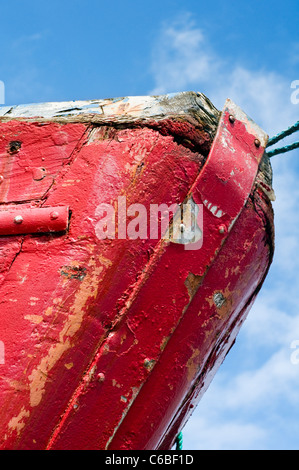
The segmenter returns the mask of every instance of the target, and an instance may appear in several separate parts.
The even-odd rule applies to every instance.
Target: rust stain
[[[240,266],[235,266],[233,267],[227,267],[225,271],[225,278],[230,278],[231,275],[238,275],[240,272]]]
[[[219,318],[221,318],[225,316],[231,312],[232,308],[232,293],[229,288],[229,284],[224,290],[215,291],[212,296],[207,299],[207,303],[208,302],[210,307],[212,308],[212,307],[216,308]],[[223,298],[223,302],[221,302],[219,306],[215,305],[215,294],[220,294]]]
[[[192,348],[193,352],[186,365],[187,367],[187,378],[190,383],[197,374],[199,367],[198,359],[200,356],[200,350],[197,348]]]
[[[192,299],[198,288],[201,283],[203,276],[197,275],[190,272],[185,280],[185,285],[188,291],[189,296],[190,300]]]

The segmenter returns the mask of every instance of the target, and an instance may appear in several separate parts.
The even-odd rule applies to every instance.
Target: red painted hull
[[[230,348],[262,284],[272,259],[273,247],[273,217],[271,204],[257,177],[265,143],[256,145],[256,136],[247,123],[238,118],[232,123],[228,112],[224,112],[213,144],[205,130],[177,120],[117,126],[87,122],[59,122],[49,119],[12,119],[0,122],[0,172],[3,178],[0,188],[2,211],[15,213],[42,208],[68,207],[71,212],[67,230],[50,233],[9,233],[0,237],[0,255],[1,341],[6,352],[1,365],[0,401],[1,449],[169,449]],[[104,203],[116,206],[118,197],[126,195],[127,204],[180,204],[190,196],[203,207],[203,240],[200,249],[188,249],[183,245],[159,239],[99,239],[96,233],[99,205]],[[211,199],[222,214],[216,217],[209,205]],[[12,148],[11,142],[18,142],[19,148]]]

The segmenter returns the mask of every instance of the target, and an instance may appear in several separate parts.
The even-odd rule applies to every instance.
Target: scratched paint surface
[[[139,99],[132,104],[107,102],[107,116],[101,121],[86,116],[77,121],[72,116],[56,119],[12,116],[0,123],[0,164],[3,171],[2,208],[68,206],[71,210],[69,230],[63,234],[21,235],[0,237],[0,256],[1,340],[5,345],[5,364],[1,365],[0,397],[1,449],[106,449],[169,448],[234,339],[263,280],[272,257],[272,215],[270,202],[259,186],[241,177],[240,201],[246,203],[229,236],[227,230],[239,209],[233,207],[216,193],[216,207],[227,210],[220,221],[227,229],[219,233],[219,218],[207,207],[205,211],[210,240],[208,249],[188,251],[182,245],[163,243],[159,240],[98,239],[95,232],[98,205],[106,202],[115,206],[118,196],[125,195],[128,204],[139,203],[144,205],[181,203],[192,193],[196,201],[209,204],[213,195],[202,176],[200,187],[206,189],[204,195],[197,191],[198,177],[208,174],[209,166],[203,167],[213,140],[210,123],[196,122],[186,112],[186,119],[169,119],[168,115],[153,119],[147,102]],[[254,177],[264,147],[254,148],[252,133],[245,146],[251,148],[246,159]],[[146,121],[135,123],[143,106],[147,111]],[[242,125],[237,130],[238,139],[247,138],[247,131]],[[222,294],[224,301],[217,309],[214,298],[215,293]],[[156,101],[151,101],[154,115],[158,114]],[[182,94],[181,100],[185,107],[188,96]],[[194,97],[191,93],[190,101],[194,107]]]

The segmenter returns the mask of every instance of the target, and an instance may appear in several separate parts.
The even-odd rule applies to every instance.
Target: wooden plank
[[[71,210],[69,229],[63,234],[29,234],[0,238],[0,257],[3,261],[0,271],[0,339],[5,347],[5,363],[1,365],[0,395],[2,403],[0,413],[1,449],[170,448],[201,393],[230,347],[267,272],[273,252],[272,213],[270,200],[271,182],[264,174],[268,164],[262,154],[268,137],[231,103],[225,107],[218,127],[220,114],[203,94],[182,93],[160,97],[142,97],[13,107],[0,118],[3,173],[2,210],[66,206]],[[121,197],[128,206],[140,203],[149,214],[151,204],[179,205],[191,198],[203,207],[203,243],[197,250],[159,238],[151,238],[147,228],[146,237],[113,237],[102,240],[98,235],[102,204],[113,206],[119,217]],[[46,163],[47,176],[40,172],[42,162]],[[125,223],[135,222],[133,211]],[[38,169],[36,179],[32,169]]]

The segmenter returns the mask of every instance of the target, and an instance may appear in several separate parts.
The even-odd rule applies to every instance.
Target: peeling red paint
[[[149,120],[144,124],[115,126],[108,124],[10,121],[0,123],[0,168],[2,172],[0,218],[7,211],[68,207],[71,212],[70,224],[63,234],[23,234],[0,237],[0,254],[3,264],[0,273],[0,294],[4,312],[1,316],[1,339],[5,344],[6,361],[1,367],[0,395],[2,404],[0,412],[1,449],[138,449],[169,448],[209,381],[210,377],[229,349],[264,278],[272,257],[272,209],[266,195],[256,185],[256,176],[265,145],[255,146],[256,133],[245,119],[230,120],[231,106],[224,110],[214,142],[201,125],[174,119]],[[180,204],[192,197],[196,203],[203,205],[203,244],[198,250],[161,239],[98,239],[95,232],[98,204],[105,203],[115,206],[120,195],[125,195],[129,204]]]

